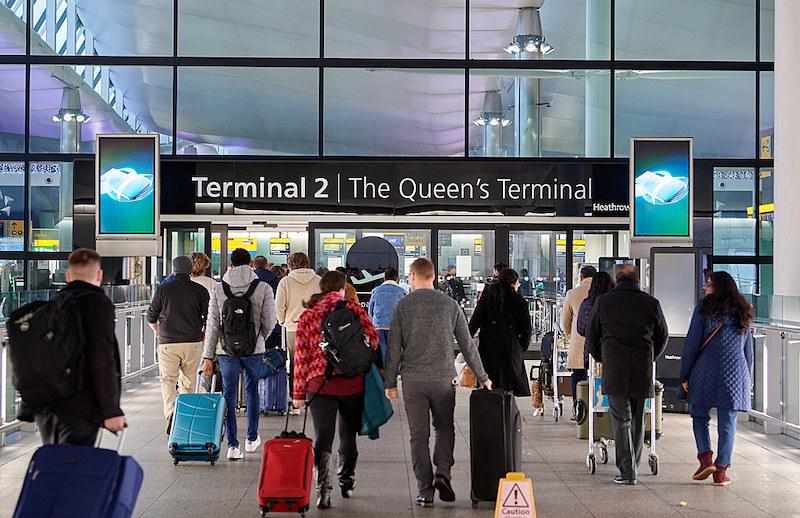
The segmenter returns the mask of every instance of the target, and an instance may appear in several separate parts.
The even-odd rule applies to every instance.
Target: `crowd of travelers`
[[[433,507],[435,494],[448,503],[456,498],[451,482],[455,441],[456,372],[454,345],[475,375],[477,388],[508,392],[520,397],[531,395],[523,357],[531,342],[532,330],[526,294],[531,291],[531,278],[499,263],[492,279],[486,284],[468,321],[458,300],[465,290],[452,270],[444,281],[447,289],[437,289],[434,263],[421,257],[409,265],[406,277],[410,292],[400,285],[397,268],[384,268],[382,281],[362,307],[347,270],[315,271],[305,253],[291,253],[284,268],[239,247],[230,254],[230,266],[218,283],[208,275],[210,259],[201,253],[173,258],[171,275],[156,289],[146,317],[158,339],[158,361],[166,431],[170,434],[177,394],[195,392],[197,372],[218,377],[226,409],[227,460],[236,461],[261,448],[259,381],[275,373],[264,360],[271,349],[285,350],[288,361],[288,413],[297,414],[306,406],[313,422],[318,509],[330,508],[335,471],[342,497],[349,498],[354,493],[358,455],[357,437],[362,426],[367,370],[344,376],[325,346],[332,348],[330,322],[346,314],[371,352],[382,379],[385,398],[398,399],[400,378],[408,424],[411,455],[420,507]],[[580,282],[564,299],[561,325],[569,341],[568,368],[572,370],[573,395],[577,384],[586,377],[590,356],[602,364],[602,382],[612,415],[618,485],[636,485],[644,438],[646,401],[653,396],[653,365],[667,344],[669,333],[660,302],[640,289],[638,268],[624,265],[614,278],[587,265],[580,270]],[[728,273],[714,272],[706,283],[705,296],[695,309],[686,338],[681,379],[687,392],[700,465],[693,478],[699,481],[713,475],[714,485],[727,485],[738,412],[748,411],[753,350],[749,330],[755,316]],[[92,250],[78,249],[69,256],[68,284],[57,296],[77,305],[85,349],[80,388],[62,400],[32,404],[24,398],[19,418],[36,421],[44,444],[93,444],[101,427],[117,433],[127,425],[120,404],[120,358],[114,328],[114,307],[101,288],[101,257]],[[247,421],[244,448],[239,445],[237,413],[242,382]],[[247,308],[245,338],[240,342],[229,337],[238,317],[235,308]],[[708,430],[712,409],[716,409],[719,440],[715,459]],[[338,431],[338,466],[334,466],[333,442]],[[431,420],[435,435],[432,456],[430,450]]]

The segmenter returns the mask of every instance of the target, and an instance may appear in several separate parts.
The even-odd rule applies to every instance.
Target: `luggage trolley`
[[[594,375],[597,363],[590,355],[589,375],[588,420],[588,453],[585,461],[590,474],[595,474],[597,460],[602,464],[607,464],[609,459],[608,446],[614,443],[613,439],[601,437],[598,441],[595,441],[594,428],[594,420],[595,412],[609,412],[607,396],[602,391],[602,378]],[[657,399],[653,397],[648,399],[645,405],[645,414],[650,413],[650,453],[648,457],[648,462],[652,475],[657,475],[659,466],[658,457],[656,450],[657,433],[655,404]],[[655,361],[653,367],[653,385],[656,381]],[[596,444],[599,449],[599,459],[596,458],[595,452]]]
[[[542,390],[545,391],[545,379],[551,383],[552,391],[552,396],[544,395],[541,408],[534,408],[534,416],[543,416],[545,412],[544,400],[552,398],[554,405],[552,414],[556,423],[563,415],[563,397],[558,394],[558,378],[572,375],[567,366],[567,361],[569,353],[568,341],[560,325],[560,312],[561,306],[559,302],[555,300],[545,299],[542,306],[548,331],[553,333],[553,341],[552,350],[548,351],[542,350],[542,360],[538,368],[539,376],[534,376],[534,371],[537,367],[531,367],[530,380],[539,379],[542,384]],[[545,368],[545,363],[549,363],[549,369]]]

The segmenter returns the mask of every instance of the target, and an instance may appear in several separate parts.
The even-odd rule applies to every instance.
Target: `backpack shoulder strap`
[[[235,296],[234,295],[231,290],[230,286],[227,282],[223,281],[221,283],[223,290],[224,293],[227,298],[231,298]]]
[[[257,280],[252,281],[248,289],[244,294],[244,297],[249,299],[254,293],[258,286],[262,281],[259,280],[259,279],[255,279]]]

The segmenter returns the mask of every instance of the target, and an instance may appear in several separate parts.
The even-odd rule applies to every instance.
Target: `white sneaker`
[[[294,406],[290,407],[289,412],[290,415],[301,415],[301,410],[293,407]]]
[[[232,446],[228,448],[227,459],[233,461],[243,459],[244,456],[239,447]]]
[[[248,453],[253,453],[257,451],[261,444],[261,438],[259,434],[254,441],[246,440],[245,447],[245,451]]]

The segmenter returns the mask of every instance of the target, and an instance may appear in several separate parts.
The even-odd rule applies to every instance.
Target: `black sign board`
[[[337,212],[408,214],[435,210],[503,213],[507,215],[552,214],[563,216],[583,216],[588,212],[603,216],[625,216],[628,201],[627,168],[625,163],[608,163],[483,160],[448,160],[354,161],[322,160],[318,161],[197,162],[191,176],[169,179],[170,163],[164,162],[164,182],[177,181],[190,192],[196,203],[232,203],[238,208],[280,210],[319,210]]]

